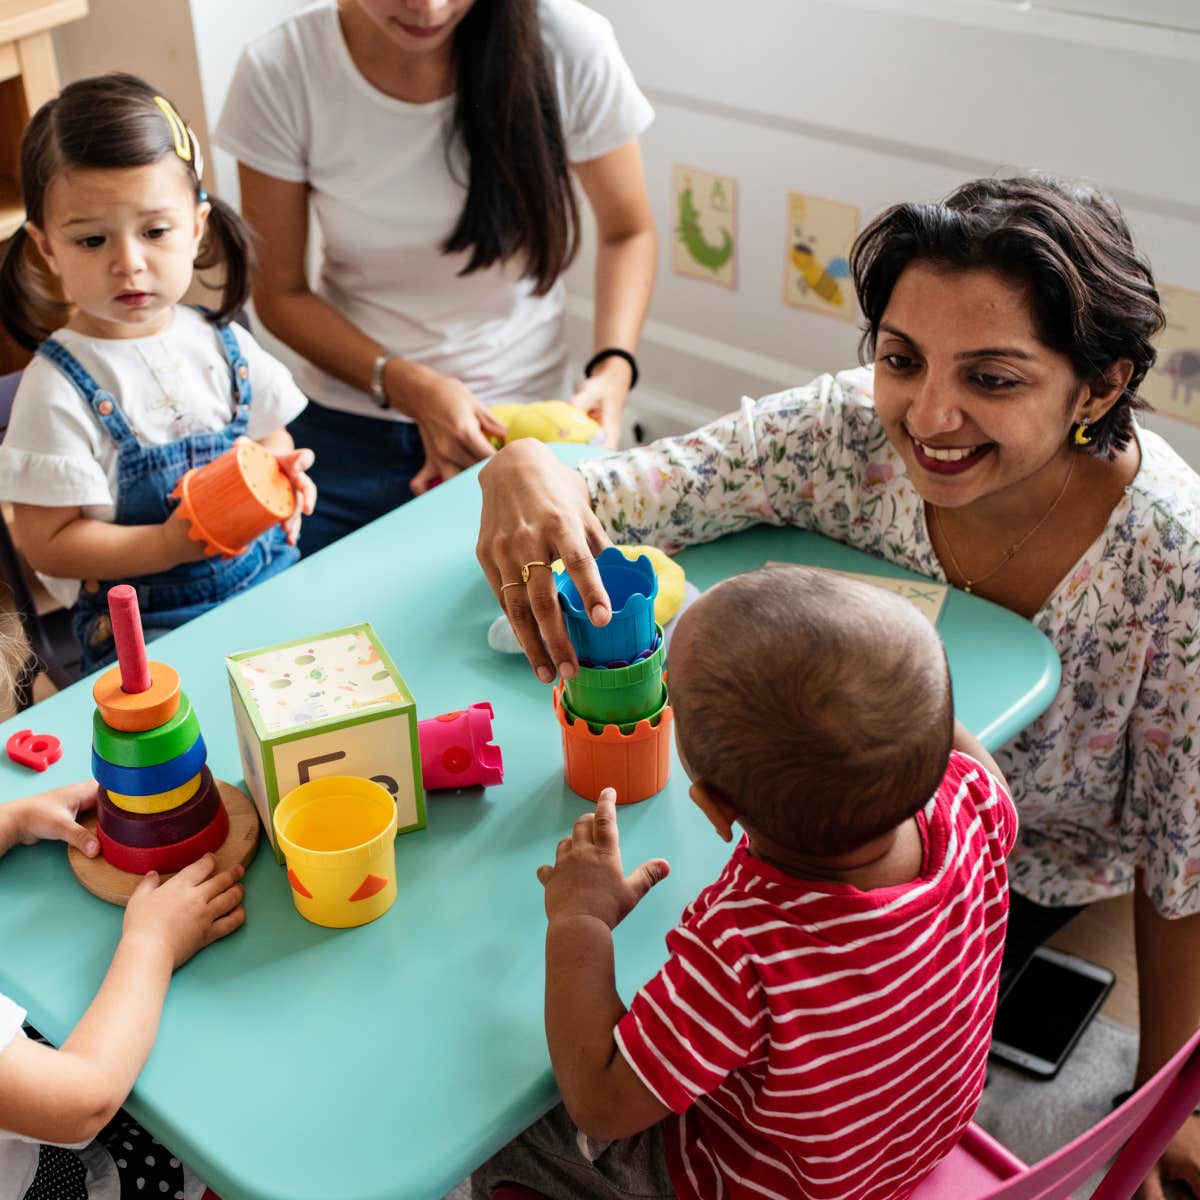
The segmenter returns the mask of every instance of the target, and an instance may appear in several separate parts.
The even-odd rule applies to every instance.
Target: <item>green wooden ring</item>
[[[153,729],[136,733],[119,731],[108,725],[97,709],[93,718],[93,748],[99,757],[108,763],[118,767],[141,768],[159,765],[183,754],[195,743],[200,734],[199,722],[186,694],[180,692],[179,709],[167,722]]]

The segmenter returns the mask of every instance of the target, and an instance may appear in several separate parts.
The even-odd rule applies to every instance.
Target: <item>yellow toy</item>
[[[518,439],[528,437],[544,442],[599,444],[603,437],[601,426],[578,407],[562,400],[548,400],[528,403],[511,403],[494,406],[490,411],[492,415],[507,427],[503,445]]]

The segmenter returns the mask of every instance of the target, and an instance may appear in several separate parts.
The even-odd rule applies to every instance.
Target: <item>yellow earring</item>
[[[1075,424],[1073,438],[1074,444],[1078,446],[1085,446],[1091,444],[1092,439],[1085,435],[1089,425],[1087,419]]]

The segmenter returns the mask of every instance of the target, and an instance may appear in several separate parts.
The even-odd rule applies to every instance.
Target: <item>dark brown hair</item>
[[[470,258],[460,273],[465,275],[521,255],[527,277],[534,281],[536,294],[546,294],[575,257],[580,242],[579,212],[570,176],[557,95],[541,36],[536,0],[477,0],[453,33],[457,96],[447,144],[447,158],[454,175],[460,146],[468,162],[467,197],[456,224],[441,248],[447,253],[470,252]]]
[[[187,172],[197,203],[201,192],[194,147],[189,161],[177,155],[175,144],[176,131],[154,98],[163,95],[138,77],[122,73],[111,73],[74,82],[38,109],[23,135],[20,164],[21,182],[27,221],[43,229],[45,190],[54,177],[68,170],[119,169],[153,165],[169,155]],[[69,311],[47,294],[36,263],[30,261],[30,239],[23,226],[11,239],[0,267],[0,321],[19,344],[31,351],[67,318]],[[211,209],[195,265],[200,271],[220,264],[224,270],[221,304],[206,316],[215,324],[227,323],[244,305],[249,295],[253,254],[247,226],[231,207],[209,194]]]
[[[1100,378],[1121,358],[1132,360],[1134,370],[1122,397],[1089,429],[1090,451],[1107,457],[1127,445],[1132,435],[1132,411],[1149,407],[1136,391],[1157,356],[1151,340],[1163,327],[1164,317],[1148,259],[1136,249],[1122,213],[1111,199],[1087,185],[1033,174],[1024,177],[978,179],[961,186],[940,203],[893,205],[859,234],[849,259],[860,305],[867,321],[859,356],[873,358],[879,325],[899,275],[915,260],[955,270],[993,270],[1025,286],[1038,336],[1045,345],[1069,357],[1080,384]]]
[[[747,826],[786,847],[826,857],[850,852],[896,827],[928,803],[946,771],[953,735],[953,701],[945,655],[931,626],[906,601],[867,584],[808,568],[778,565],[735,577],[714,587],[683,613],[671,647],[669,685],[679,747],[694,777],[732,805]]]

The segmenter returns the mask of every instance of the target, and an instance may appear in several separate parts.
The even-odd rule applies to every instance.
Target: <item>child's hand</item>
[[[131,896],[123,919],[123,937],[145,937],[157,942],[169,953],[174,968],[180,967],[198,951],[240,927],[245,918],[242,902],[244,890],[240,883],[245,869],[239,865],[214,876],[215,859],[210,853],[162,883],[156,872],[148,873]]]
[[[663,859],[649,859],[628,876],[624,875],[620,854],[614,790],[607,788],[602,791],[594,813],[586,813],[577,820],[571,834],[558,843],[555,866],[540,866],[536,874],[544,887],[547,916],[550,921],[572,916],[594,916],[613,928],[629,913],[651,888],[669,874],[669,864]]]
[[[99,845],[95,835],[77,822],[77,814],[95,809],[97,797],[97,785],[91,781],[58,787],[56,789],[10,802],[16,817],[16,837],[22,844],[31,845],[40,840],[61,840],[76,848],[90,858],[99,853]]]
[[[191,522],[180,517],[178,508],[159,527],[167,562],[172,566],[187,562],[195,562],[203,560],[206,555],[206,544],[203,540],[197,541],[190,538]]]
[[[296,545],[303,516],[313,514],[317,495],[316,486],[306,472],[315,462],[315,453],[309,448],[300,448],[281,452],[272,450],[282,470],[292,484],[297,500],[296,506],[291,516],[282,524],[287,536],[288,545]]]

